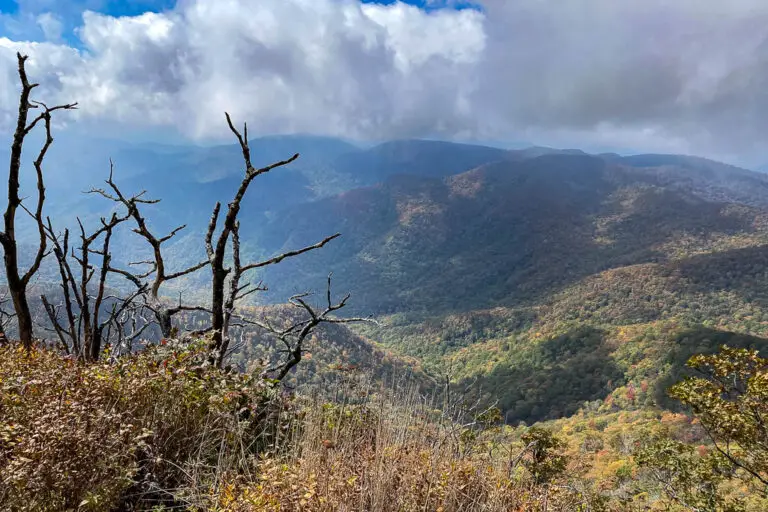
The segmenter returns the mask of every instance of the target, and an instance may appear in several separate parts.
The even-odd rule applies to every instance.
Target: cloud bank
[[[221,120],[224,109],[249,122],[253,134],[305,132],[368,139],[431,137],[489,140],[526,140],[564,146],[632,148],[636,150],[696,153],[746,163],[768,162],[768,4],[762,0],[676,0],[483,0],[481,9],[453,9],[450,2],[432,2],[429,10],[402,3],[381,5],[350,0],[180,0],[172,9],[119,18],[86,10],[77,26],[75,43],[63,36],[66,27],[54,8],[25,15],[34,21],[37,42],[24,41],[23,28],[0,38],[0,123],[4,131],[13,121],[16,96],[15,54],[18,49],[30,55],[29,72],[42,83],[40,97],[80,101],[79,119],[95,123],[122,122],[129,130],[158,125],[196,139],[228,137]]]

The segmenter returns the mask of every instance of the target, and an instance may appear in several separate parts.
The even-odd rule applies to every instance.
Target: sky
[[[249,123],[250,134],[310,133],[370,141],[413,137],[515,144],[524,143],[585,149],[696,154],[752,167],[768,164],[768,3],[764,0],[543,0],[426,0],[382,3],[341,0],[0,0],[0,133],[10,134],[17,102],[16,50],[29,55],[28,73],[41,84],[36,97],[50,103],[79,101],[80,110],[60,116],[61,129],[128,137],[142,135],[158,140],[221,141],[229,138],[222,112]]]

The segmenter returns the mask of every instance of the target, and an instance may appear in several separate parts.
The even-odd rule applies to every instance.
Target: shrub
[[[185,348],[178,346],[153,347],[113,362],[85,363],[42,348],[0,347],[0,467],[4,468],[0,485],[0,510],[59,510],[66,509],[107,510],[130,504],[140,506],[185,502],[185,489],[212,477],[213,472],[248,463],[246,459],[267,446],[276,447],[281,429],[275,427],[283,412],[270,387],[257,377],[220,371],[207,365],[203,343]]]

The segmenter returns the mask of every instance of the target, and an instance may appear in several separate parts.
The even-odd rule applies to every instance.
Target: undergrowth
[[[111,362],[85,363],[45,349],[0,348],[0,488],[0,510],[77,510],[146,509],[156,506],[193,506],[193,488],[209,484],[221,471],[243,470],[248,460],[279,440],[278,418],[290,413],[290,404],[274,398],[274,391],[260,378],[236,373],[224,373],[207,365],[203,345],[181,349],[173,346],[155,347]]]
[[[495,417],[493,409],[475,414],[450,415],[406,384],[389,387],[375,386],[362,375],[350,376],[339,401],[331,404],[317,397],[296,398],[255,374],[221,372],[207,363],[205,343],[194,346],[153,346],[133,355],[115,359],[106,354],[99,363],[85,363],[42,348],[25,349],[13,346],[0,348],[0,509],[9,511],[110,510],[210,510],[234,512],[268,510],[486,511],[519,510],[598,510],[600,500],[565,476],[567,461],[553,435],[543,429],[529,431],[539,437],[541,450],[525,450],[524,443],[510,444],[500,427],[491,427]]]
[[[428,396],[406,379],[384,385],[358,369],[338,374],[336,400],[329,402],[325,393],[295,395],[258,375],[223,371],[209,365],[205,341],[191,346],[174,345],[153,346],[129,356],[114,359],[107,353],[99,363],[85,363],[44,348],[0,347],[0,511],[164,511],[177,510],[227,512],[275,511],[478,512],[526,511],[567,512],[686,510],[680,503],[666,498],[649,471],[671,472],[653,450],[645,466],[636,464],[634,449],[665,432],[645,434],[640,426],[661,423],[650,416],[635,423],[581,416],[567,424],[529,427],[502,426],[500,412],[492,407],[483,410],[450,393]],[[744,511],[764,510],[765,501],[754,499],[733,483],[718,481],[717,489],[739,499]],[[709,449],[701,445],[690,454],[694,463]]]
[[[578,478],[579,471],[562,453],[562,443],[546,429],[527,429],[530,438],[513,442],[504,428],[492,426],[493,409],[472,414],[469,409],[450,407],[456,414],[447,414],[406,384],[399,388],[375,386],[363,379],[350,386],[348,396],[361,398],[333,404],[310,403],[303,408],[302,427],[289,452],[261,457],[257,466],[258,480],[234,476],[212,493],[217,497],[215,510],[225,512],[308,510],[315,511],[500,511],[521,510],[582,511],[603,509],[601,499]],[[539,450],[526,450],[528,443],[539,445]]]

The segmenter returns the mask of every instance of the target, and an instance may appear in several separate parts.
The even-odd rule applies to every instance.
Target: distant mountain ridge
[[[363,149],[333,138],[281,136],[251,140],[254,165],[262,165],[298,152],[302,155],[296,163],[263,176],[254,183],[243,205],[248,217],[243,220],[244,247],[256,258],[311,242],[337,230],[344,235],[321,255],[304,256],[304,263],[288,264],[291,272],[264,276],[279,283],[266,298],[277,301],[310,277],[313,287],[328,267],[338,268],[337,279],[380,286],[382,278],[401,291],[431,275],[425,268],[399,283],[396,270],[414,261],[414,268],[438,261],[447,266],[440,271],[461,282],[470,270],[468,261],[489,253],[493,258],[477,271],[489,276],[500,271],[518,275],[527,261],[552,259],[558,250],[583,252],[599,234],[591,216],[608,215],[618,191],[628,188],[644,197],[631,199],[635,213],[612,213],[624,216],[623,225],[642,225],[646,218],[676,217],[675,206],[688,205],[685,215],[698,216],[692,201],[732,203],[761,208],[768,205],[768,176],[706,159],[676,155],[589,155],[581,151],[536,147],[518,150],[426,140],[398,140]],[[191,260],[203,255],[200,237],[215,202],[229,200],[243,173],[242,155],[235,145],[190,148],[160,145],[112,144],[103,149],[114,152],[116,179],[127,192],[147,189],[147,196],[163,200],[148,210],[150,221],[161,232],[187,222],[187,233],[171,251]],[[76,191],[99,185],[108,170],[93,166],[87,176],[71,179],[67,189],[50,185],[48,211],[58,225],[73,224],[75,214],[93,222],[112,207],[108,202]],[[617,257],[604,248],[592,256],[603,262],[581,270],[589,273],[614,264]],[[631,236],[624,249],[626,262],[643,262],[637,251],[653,252],[651,248],[630,250]],[[47,168],[54,177],[69,160],[59,161],[53,151]],[[558,244],[548,230],[569,239],[581,237],[581,243]],[[487,294],[486,302],[501,300],[510,292],[501,290]],[[365,301],[360,306],[375,313],[381,301]],[[427,293],[442,295],[437,282],[422,289]],[[90,148],[85,163],[96,159],[97,148]],[[404,301],[399,291],[384,302]],[[720,222],[702,217],[703,226]],[[651,214],[651,206],[665,214]],[[133,255],[137,252],[130,246],[125,252]],[[80,154],[84,148],[72,146]]]
[[[411,174],[394,175],[379,185],[353,190],[274,215],[268,225],[259,228],[259,237],[277,250],[304,244],[328,232],[342,231],[343,238],[320,254],[289,264],[268,280],[287,284],[273,289],[277,295],[299,285],[290,275],[307,277],[313,268],[334,267],[339,280],[347,276],[356,294],[367,294],[367,290],[387,290],[387,300],[371,298],[362,301],[387,311],[417,307],[431,309],[429,296],[442,303],[451,301],[440,288],[455,290],[449,283],[473,290],[472,298],[489,305],[529,289],[541,290],[541,269],[559,262],[566,265],[556,280],[564,279],[573,272],[582,277],[611,267],[657,260],[664,257],[657,247],[684,234],[703,236],[712,229],[730,234],[754,232],[749,217],[768,204],[768,176],[708,161],[700,174],[686,160],[686,167],[667,164],[675,158],[652,156],[665,165],[633,167],[631,158],[608,159],[584,154],[554,153],[516,160],[514,152],[505,154],[506,159],[445,178]],[[724,214],[726,199],[747,209],[738,216]],[[507,285],[491,284],[504,271]],[[721,175],[731,171],[735,178],[730,182]]]
[[[256,179],[243,205],[241,228],[243,259],[256,260],[313,243],[337,231],[343,235],[321,250],[292,259],[251,278],[264,280],[270,290],[254,298],[265,303],[281,302],[294,293],[323,289],[329,272],[334,272],[334,291],[353,294],[345,313],[377,316],[383,328],[361,328],[365,336],[348,347],[384,349],[398,361],[415,361],[432,373],[445,372],[457,381],[478,382],[489,403],[497,399],[511,421],[552,418],[575,411],[584,403],[622,394],[623,386],[668,381],[667,364],[678,343],[697,343],[684,353],[711,348],[718,339],[740,339],[759,344],[768,331],[768,175],[701,158],[677,155],[590,155],[582,151],[538,147],[516,150],[434,141],[402,140],[361,148],[333,139],[284,137],[253,140],[252,149],[257,166],[301,152],[298,162]],[[116,177],[126,191],[148,190],[147,196],[163,199],[146,212],[159,233],[187,222],[188,228],[169,249],[169,260],[180,268],[203,258],[202,235],[216,201],[228,202],[242,177],[243,165],[239,149],[232,145],[190,149],[157,145],[109,145],[100,149],[72,145],[69,160],[50,159],[49,213],[61,228],[78,214],[91,224],[113,206],[78,192],[99,183],[107,173],[99,150],[114,151]],[[124,233],[115,237],[115,258],[125,262],[145,259],[146,248]],[[202,272],[166,293],[184,292],[185,300],[205,300],[206,272]],[[88,172],[58,186],[73,161],[88,166]],[[720,335],[718,329],[733,331],[735,336]],[[330,353],[317,361],[339,359]]]
[[[511,150],[486,146],[429,140],[393,140],[365,148],[331,137],[301,135],[261,136],[250,141],[254,165],[261,166],[299,153],[300,157],[293,165],[269,176],[264,176],[251,192],[253,209],[263,211],[312,201],[361,187],[378,184],[397,173],[428,177],[445,177],[498,161],[519,161],[552,154],[587,155],[582,150],[539,147]],[[65,133],[58,135],[46,161],[46,174],[51,196],[52,213],[57,214],[56,206],[67,205],[62,211],[78,213],[92,208],[78,206],[84,198],[78,193],[101,184],[109,171],[109,159],[114,160],[116,177],[128,190],[148,189],[149,193],[165,199],[175,211],[184,206],[184,197],[199,207],[201,201],[218,199],[236,185],[243,171],[241,152],[235,144],[208,146],[183,146],[154,143],[132,143],[104,139],[81,139]],[[708,179],[738,179],[743,186],[741,201],[754,205],[760,202],[767,183],[762,174],[700,158],[675,155],[644,155],[624,156],[605,154],[597,157],[654,172],[660,184],[667,178],[662,170],[671,166],[679,173],[685,169],[691,181],[702,178],[702,174],[709,174]],[[32,185],[31,161],[37,149],[35,141],[28,141],[24,160],[30,171],[25,174],[27,186]],[[7,147],[0,150],[0,161],[8,161]],[[750,192],[757,183],[759,190]],[[731,195],[735,187],[727,188]]]

